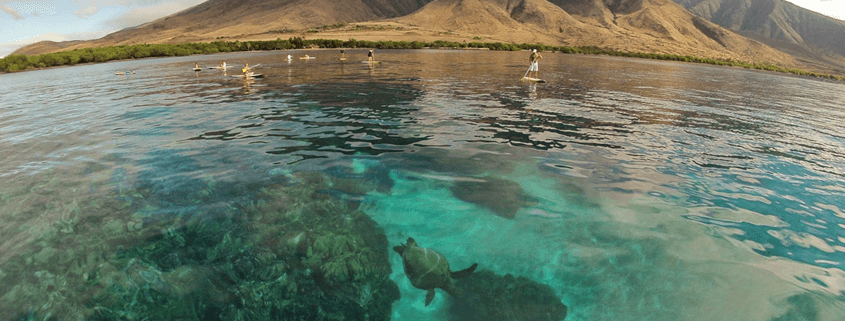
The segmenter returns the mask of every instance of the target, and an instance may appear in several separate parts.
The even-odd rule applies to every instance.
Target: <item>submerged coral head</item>
[[[529,206],[534,203],[536,203],[536,199],[524,192],[521,186],[517,183],[509,180],[493,177],[485,177],[483,181],[458,181],[452,186],[451,190],[454,196],[459,199],[466,202],[475,204],[490,211],[499,216],[507,218],[514,218],[516,213],[520,208]]]

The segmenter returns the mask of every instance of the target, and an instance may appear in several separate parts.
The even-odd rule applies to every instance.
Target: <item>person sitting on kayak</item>
[[[372,48],[368,53],[368,62],[373,63],[374,61],[374,51]]]
[[[539,59],[542,59],[542,55],[535,49],[533,49],[532,53],[530,56],[530,60],[529,75],[532,71],[533,73],[534,74],[530,77],[532,78],[537,78],[538,68],[538,63]]]

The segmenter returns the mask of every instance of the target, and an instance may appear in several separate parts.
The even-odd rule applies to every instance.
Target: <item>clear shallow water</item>
[[[0,220],[0,310],[13,318],[105,319],[167,316],[195,319],[212,317],[251,319],[279,310],[243,309],[321,291],[333,299],[361,279],[383,275],[397,284],[402,297],[392,304],[393,320],[450,320],[451,297],[440,290],[431,306],[423,307],[425,292],[411,287],[396,252],[370,253],[349,230],[384,249],[379,226],[391,248],[411,237],[447,256],[453,271],[477,262],[480,270],[525,277],[549,286],[569,309],[568,320],[842,320],[845,288],[845,141],[843,84],[745,70],[643,60],[547,54],[540,69],[548,84],[528,85],[517,81],[524,71],[525,52],[427,51],[378,51],[382,64],[371,67],[353,60],[365,52],[348,52],[351,62],[339,63],[333,51],[292,52],[317,56],[316,60],[283,62],[288,52],[248,53],[132,61],[0,75]],[[189,71],[195,61],[210,67],[221,62],[256,65],[267,77],[248,83],[217,70]],[[328,240],[350,240],[347,249],[309,262],[319,243]],[[361,265],[387,260],[392,271],[349,266],[351,253]],[[351,280],[343,281],[332,272],[338,262],[346,262]],[[136,70],[136,75],[116,76],[122,70]],[[298,240],[313,245],[309,253]]]

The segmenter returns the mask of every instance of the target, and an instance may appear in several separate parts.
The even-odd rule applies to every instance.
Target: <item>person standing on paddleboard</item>
[[[538,68],[538,63],[539,59],[542,59],[542,55],[535,49],[533,49],[532,53],[530,56],[530,62],[529,73],[530,75],[533,71],[533,75],[531,75],[531,78],[537,78]]]
[[[369,63],[373,63],[374,61],[374,51],[372,48],[368,53],[368,61]]]

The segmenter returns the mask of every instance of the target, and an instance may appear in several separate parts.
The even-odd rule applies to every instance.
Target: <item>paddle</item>
[[[529,68],[528,69],[524,75],[520,80],[524,81],[524,80],[527,76],[530,71],[531,67],[531,64],[529,64]]]
[[[530,71],[534,61],[531,61],[529,64],[529,65],[528,69],[524,75],[524,76],[519,80],[524,81]]]
[[[251,71],[252,68],[255,68],[261,65],[262,64],[259,64],[255,65],[251,67],[249,67]],[[246,71],[246,68],[241,69],[246,73],[247,69]]]

